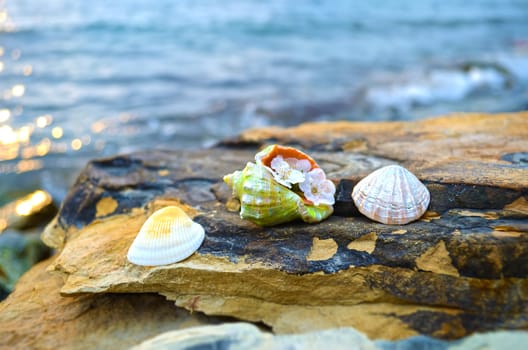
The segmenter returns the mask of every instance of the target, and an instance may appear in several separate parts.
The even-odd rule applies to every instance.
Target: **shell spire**
[[[352,193],[352,197],[356,206],[361,213],[371,219],[386,224],[405,224],[418,219],[425,213],[430,201],[430,194],[426,187],[413,174],[403,167],[396,165],[391,165],[379,169],[373,172],[359,182],[354,188]]]
[[[317,223],[329,217],[333,212],[333,205],[335,201],[335,186],[333,182],[327,179],[325,174],[313,158],[297,149],[290,147],[274,144],[267,147],[255,155],[255,163],[248,162],[242,171],[236,171],[223,177],[224,182],[232,188],[234,197],[240,200],[240,217],[262,226],[270,226],[280,224],[298,219],[308,223]]]
[[[183,210],[176,206],[168,206],[153,213],[144,223],[129,249],[127,256],[128,260],[136,265],[149,266],[153,266],[164,265],[174,263],[185,259],[194,253],[200,246],[204,240],[205,234],[203,227],[199,224],[191,220]]]

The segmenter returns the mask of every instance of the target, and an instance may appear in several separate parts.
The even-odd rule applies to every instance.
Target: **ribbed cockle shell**
[[[297,219],[301,219],[308,223],[314,223],[319,222],[331,215],[333,211],[333,207],[329,205],[321,205],[317,206],[305,204],[299,195],[274,181],[272,174],[262,164],[247,163],[246,167],[241,171],[235,171],[234,173],[224,176],[224,180],[233,190],[233,195],[240,200],[241,204],[240,217],[249,220],[261,226],[271,226],[291,221]]]
[[[185,259],[191,255],[199,248],[203,241],[205,235],[203,227],[199,224],[191,220],[183,210],[175,206],[168,206],[156,211],[146,220],[129,249],[127,257],[129,261],[137,265],[150,266],[164,265],[174,263]]]
[[[430,195],[427,189],[413,174],[403,167],[396,165],[391,165],[379,169],[373,172],[359,182],[354,188],[352,193],[352,197],[356,206],[360,212],[372,220],[387,224],[405,224],[418,219],[425,213],[430,201]]]

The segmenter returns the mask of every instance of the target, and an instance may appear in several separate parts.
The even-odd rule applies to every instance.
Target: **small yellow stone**
[[[434,211],[426,211],[426,213],[422,216],[420,220],[422,221],[429,222],[432,220],[440,219],[441,215]]]

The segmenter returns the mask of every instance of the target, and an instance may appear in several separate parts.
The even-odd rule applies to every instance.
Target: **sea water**
[[[47,189],[60,201],[80,169],[89,159],[142,149],[158,148],[171,149],[206,147],[247,128],[271,125],[291,126],[306,121],[337,120],[410,120],[456,112],[496,112],[528,109],[528,0],[429,0],[313,1],[113,0],[74,1],[70,0],[7,0],[0,3],[0,198],[15,190]]]

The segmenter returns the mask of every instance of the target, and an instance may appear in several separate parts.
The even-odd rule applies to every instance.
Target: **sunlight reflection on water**
[[[43,187],[60,199],[80,169],[90,159],[143,149],[158,148],[170,149],[204,147],[247,128],[271,125],[289,126],[305,121],[346,120],[392,120],[413,119],[456,111],[498,111],[523,109],[528,99],[526,84],[528,77],[528,9],[513,1],[485,0],[482,6],[460,0],[415,2],[380,0],[382,6],[338,0],[331,2],[304,2],[294,5],[277,0],[240,2],[227,0],[220,6],[212,0],[147,2],[136,0],[77,2],[54,0],[36,9],[37,0],[0,1],[0,168],[0,196],[16,187],[33,189]]]
[[[44,114],[33,117],[24,113],[23,99],[31,89],[31,83],[27,81],[34,75],[33,62],[24,61],[22,49],[14,47],[2,47],[0,49],[0,72],[8,75],[12,85],[0,91],[2,104],[0,108],[0,175],[5,174],[19,175],[24,173],[33,172],[57,165],[53,163],[53,159],[46,161],[51,153],[56,156],[72,154],[83,151],[83,148],[91,147],[86,153],[93,156],[95,152],[104,152],[105,141],[96,139],[95,146],[92,146],[92,134],[79,135],[80,129],[73,128],[69,125],[61,125],[61,118],[57,119],[51,114]],[[16,26],[5,8],[0,13],[0,33],[16,32]],[[96,120],[92,122],[91,131],[95,134],[100,134],[106,127],[104,122]],[[11,190],[16,190],[16,184],[9,184],[4,180],[0,186],[0,193]],[[73,161],[70,167],[66,165],[66,172],[71,168],[77,169],[79,164]],[[53,94],[51,84],[47,93]],[[17,177],[5,177],[16,181]]]

